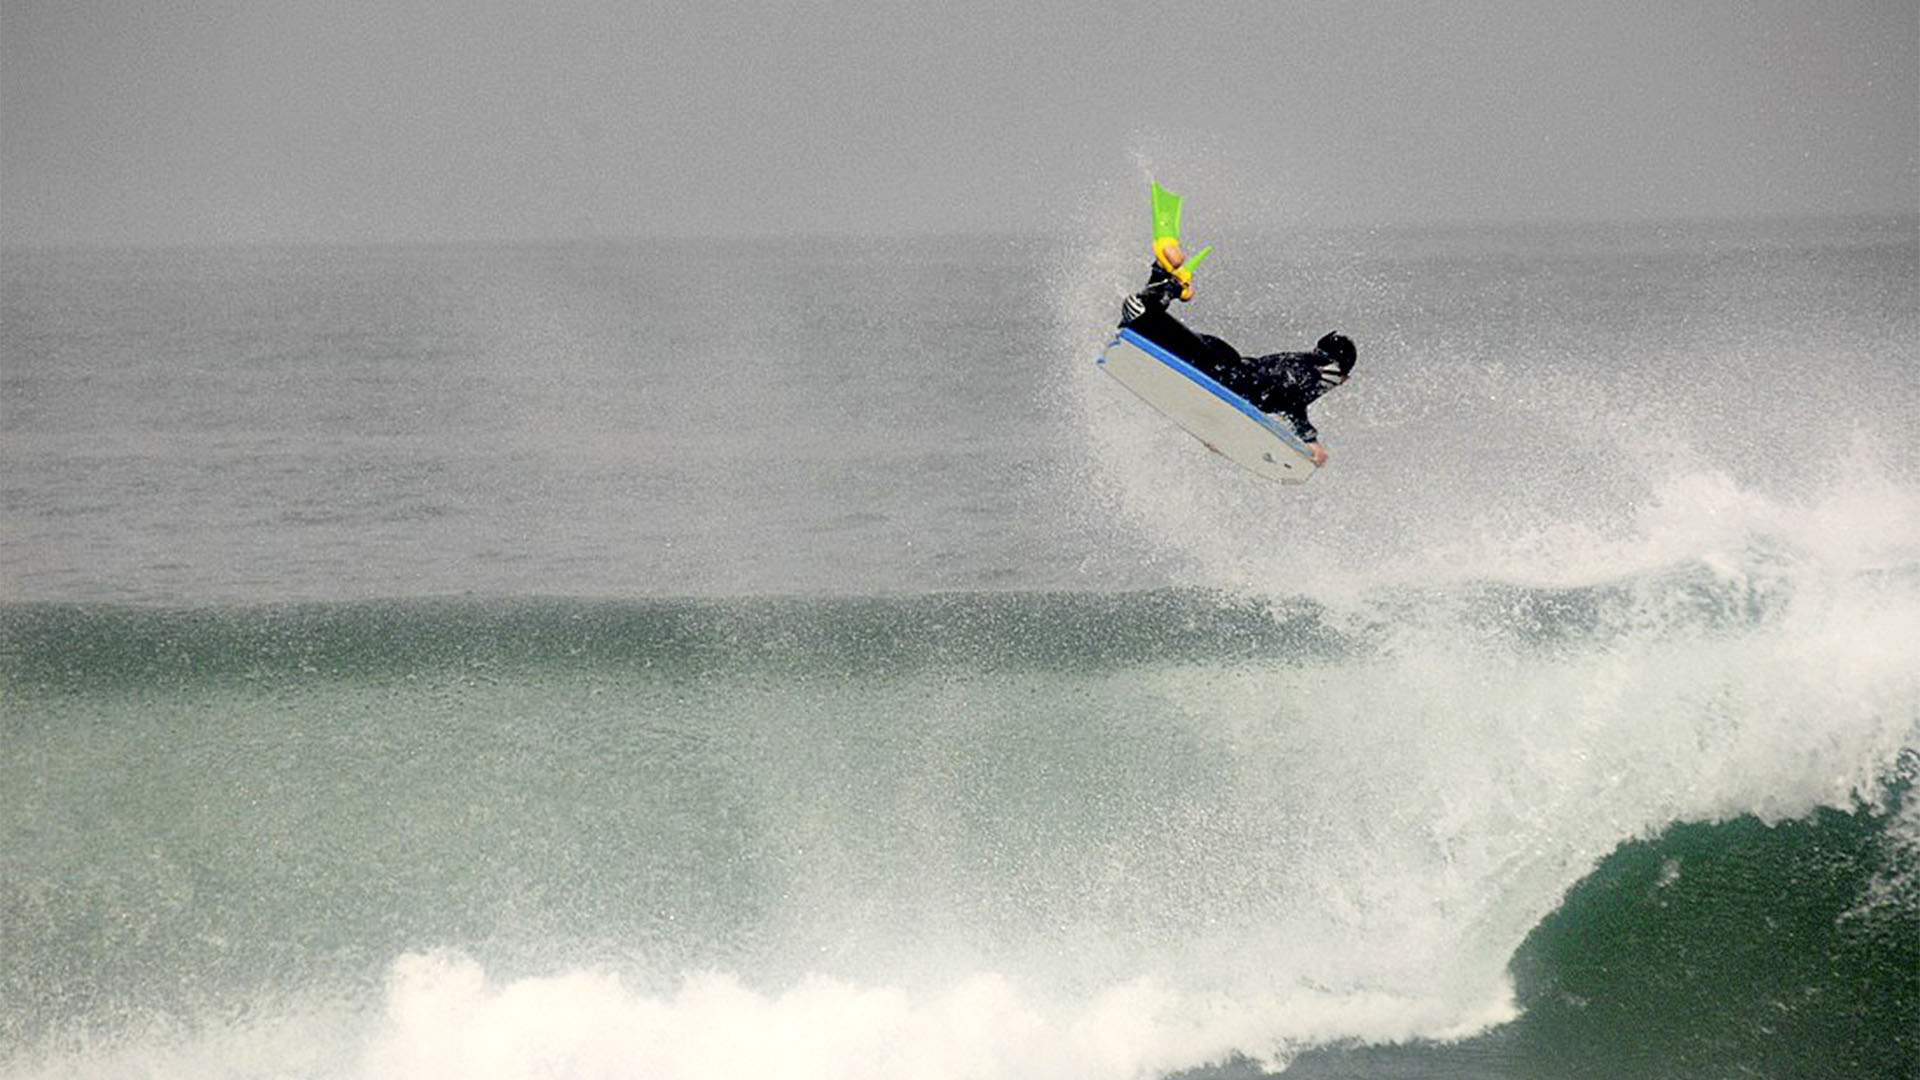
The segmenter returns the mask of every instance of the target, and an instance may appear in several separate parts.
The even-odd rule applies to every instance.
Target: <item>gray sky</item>
[[[13,243],[540,238],[748,232],[1060,230],[1146,171],[1234,217],[1270,216],[1290,225],[1920,210],[1920,3],[1910,0],[1307,2],[1268,0],[1096,3],[1085,0],[788,0],[655,3],[650,0],[0,0],[0,238]]]

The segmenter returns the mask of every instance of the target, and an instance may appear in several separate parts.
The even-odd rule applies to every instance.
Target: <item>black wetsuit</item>
[[[1146,286],[1138,295],[1143,312],[1128,319],[1124,313],[1121,324],[1188,362],[1265,413],[1282,416],[1305,443],[1317,442],[1317,433],[1307,416],[1306,407],[1331,387],[1321,374],[1329,358],[1319,353],[1276,353],[1244,358],[1233,346],[1218,337],[1194,333],[1167,311],[1169,302],[1180,291],[1179,281],[1155,263]]]

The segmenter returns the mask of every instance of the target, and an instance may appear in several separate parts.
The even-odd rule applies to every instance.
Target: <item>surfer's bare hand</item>
[[[1312,463],[1316,468],[1324,465],[1328,458],[1328,452],[1317,442],[1307,444],[1311,454]]]

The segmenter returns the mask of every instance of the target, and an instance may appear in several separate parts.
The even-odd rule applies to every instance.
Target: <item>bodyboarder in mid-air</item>
[[[1142,335],[1188,362],[1265,413],[1279,415],[1289,423],[1308,448],[1315,466],[1325,465],[1328,455],[1306,413],[1307,406],[1348,379],[1357,357],[1353,341],[1337,331],[1324,335],[1310,352],[1280,352],[1254,357],[1244,356],[1221,338],[1195,333],[1167,312],[1171,300],[1190,301],[1193,295],[1192,272],[1175,236],[1157,236],[1147,286],[1123,302],[1120,325]]]

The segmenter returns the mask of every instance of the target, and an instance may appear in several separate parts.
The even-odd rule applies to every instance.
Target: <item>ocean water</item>
[[[1337,325],[1361,345],[1355,380],[1313,408],[1333,461],[1299,489],[1246,476],[1146,410],[1092,365],[1141,260],[1121,214],[1074,237],[460,247],[5,251],[0,345],[0,1077],[1075,1079],[1920,1077],[1920,223],[1909,219],[1277,234],[1228,229],[1190,319],[1250,351],[1298,347]]]

